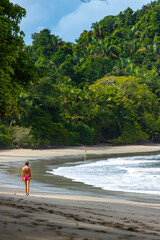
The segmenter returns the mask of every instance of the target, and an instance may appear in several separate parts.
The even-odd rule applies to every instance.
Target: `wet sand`
[[[42,192],[38,192],[30,190],[30,196],[24,196],[24,189],[4,186],[0,185],[0,239],[4,239],[11,240],[15,239],[19,240],[23,239],[40,240],[60,239],[65,240],[74,239],[78,240],[109,239],[113,240],[124,239],[132,240],[136,239],[139,240],[144,239],[149,240],[160,239],[160,204],[137,202],[123,201],[119,199],[110,199],[99,197],[91,197],[78,195],[52,194]],[[21,149],[13,150],[4,150],[0,151],[0,162],[21,161],[41,159],[49,159],[54,157],[77,156],[84,157],[84,148],[81,147],[77,148],[70,148],[43,150],[25,150]],[[119,147],[103,146],[91,147],[87,148],[87,156],[92,155],[105,155],[106,157],[111,155],[143,153],[155,153],[160,151],[160,145],[139,146],[117,146]]]

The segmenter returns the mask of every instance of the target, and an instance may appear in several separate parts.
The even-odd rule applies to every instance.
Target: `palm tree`
[[[94,30],[95,36],[96,37],[101,39],[102,37],[102,27],[100,23],[96,22],[92,24],[91,28]]]

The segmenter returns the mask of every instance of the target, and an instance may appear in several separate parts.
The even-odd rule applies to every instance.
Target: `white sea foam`
[[[155,155],[151,156],[143,156],[131,157],[115,158],[111,158],[106,160],[102,160],[94,162],[91,162],[73,166],[60,167],[49,172],[49,173],[72,179],[72,181],[82,182],[96,187],[99,187],[105,190],[119,191],[156,194],[160,195],[160,185],[159,187],[160,179],[160,155]]]

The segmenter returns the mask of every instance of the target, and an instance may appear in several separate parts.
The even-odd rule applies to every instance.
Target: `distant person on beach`
[[[22,168],[22,181],[24,181],[25,185],[26,196],[27,195],[29,195],[29,186],[31,178],[31,168],[27,165],[29,165],[29,162],[26,162],[25,165],[26,166]]]
[[[84,151],[84,162],[86,160],[87,148],[85,146]]]

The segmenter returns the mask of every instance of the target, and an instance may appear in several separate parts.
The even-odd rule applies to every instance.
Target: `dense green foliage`
[[[11,145],[22,147],[40,147],[63,145],[77,145],[81,144],[88,145],[99,143],[134,143],[150,141],[160,142],[160,117],[159,113],[160,79],[160,0],[142,7],[142,9],[134,12],[129,8],[115,16],[107,16],[99,22],[93,23],[91,31],[84,31],[77,40],[75,44],[64,41],[46,29],[32,35],[33,44],[24,48],[22,36],[17,25],[25,13],[24,9],[11,5],[16,14],[12,16],[1,14],[0,27],[4,26],[3,20],[10,19],[6,21],[7,27],[3,31],[11,26],[13,29],[11,18],[17,19],[15,30],[7,31],[13,39],[15,45],[9,40],[8,45],[14,52],[8,51],[8,56],[5,52],[2,59],[6,59],[6,65],[0,67],[3,89],[0,85],[3,98],[11,92],[4,105],[0,97],[0,102],[2,106],[1,116],[9,116],[7,119],[3,117],[1,121],[2,126],[12,125],[0,134],[3,135],[0,146]],[[40,75],[38,68],[46,72],[46,77],[41,78],[36,84],[32,84]],[[0,41],[0,47],[3,53],[3,45],[6,41],[2,34]],[[17,117],[16,110],[18,105],[21,110],[21,116]],[[1,5],[1,13],[6,9]],[[1,3],[10,4],[7,0]],[[4,85],[10,83],[9,88]],[[30,54],[33,64],[29,59]],[[10,108],[14,110],[5,110]]]
[[[23,32],[20,31],[19,24],[23,16],[25,16],[25,9],[24,9],[17,5],[14,5],[7,0],[0,0],[0,117],[5,116],[12,116],[17,115],[20,109],[17,103],[18,98],[22,91],[23,87],[29,85],[33,80],[38,79],[39,71],[32,63],[31,65],[31,60],[28,54],[24,51]]]

